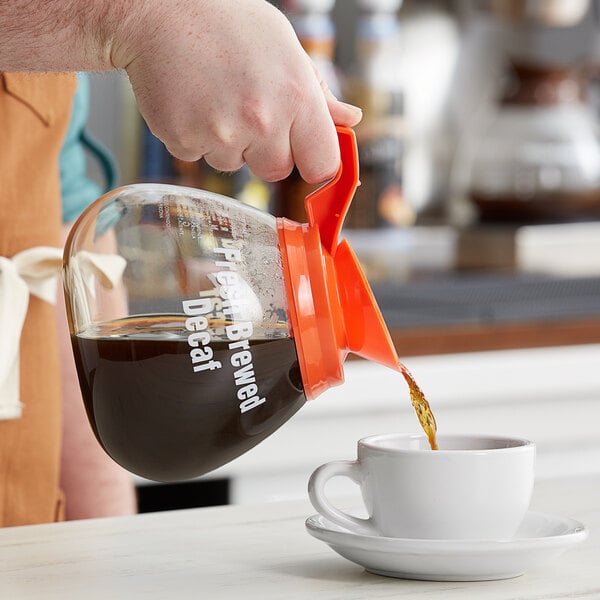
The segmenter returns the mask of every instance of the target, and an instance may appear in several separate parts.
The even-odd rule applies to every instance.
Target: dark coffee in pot
[[[159,481],[184,480],[204,474],[230,461],[256,445],[287,421],[305,402],[294,342],[288,337],[248,340],[231,349],[232,343],[225,339],[211,342],[211,359],[194,365],[190,359],[191,347],[187,337],[176,327],[159,327],[151,333],[139,333],[132,318],[129,329],[126,321],[105,325],[102,329],[71,336],[81,387],[88,416],[97,439],[109,455],[126,469],[143,477]]]

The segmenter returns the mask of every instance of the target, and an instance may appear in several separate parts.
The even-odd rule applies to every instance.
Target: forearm
[[[127,31],[139,16],[136,11],[143,10],[144,1],[100,0],[0,0],[0,71],[56,71],[105,70],[113,68],[111,60],[111,52],[114,40],[122,35],[127,36]]]
[[[0,71],[80,71],[118,68],[127,71],[141,113],[151,131],[162,140],[171,153],[182,160],[193,161],[203,157],[210,166],[223,171],[235,171],[245,163],[258,177],[271,181],[286,178],[295,164],[304,179],[311,183],[320,183],[332,177],[339,168],[339,146],[334,124],[352,127],[361,119],[360,110],[341,103],[327,90],[285,16],[266,0],[0,0]]]

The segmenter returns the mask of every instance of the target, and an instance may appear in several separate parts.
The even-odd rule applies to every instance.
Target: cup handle
[[[308,488],[309,498],[314,508],[322,515],[332,522],[353,532],[366,535],[375,535],[376,531],[371,520],[355,517],[342,511],[331,504],[325,493],[325,484],[332,478],[338,476],[346,476],[359,485],[362,481],[362,474],[361,467],[358,461],[332,461],[317,468],[310,477]]]

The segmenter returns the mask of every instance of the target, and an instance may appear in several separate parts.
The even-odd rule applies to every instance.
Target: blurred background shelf
[[[400,356],[412,356],[419,355],[593,343],[600,342],[600,278],[560,279],[551,277],[499,276],[487,275],[444,277],[430,281],[405,284],[383,284],[374,286],[374,292],[391,332],[394,343]]]
[[[464,229],[445,226],[414,227],[405,232],[382,230],[376,232],[349,230],[346,234],[364,266],[385,319],[391,330],[395,344],[401,356],[590,343],[600,342],[600,222],[519,226],[472,226]]]

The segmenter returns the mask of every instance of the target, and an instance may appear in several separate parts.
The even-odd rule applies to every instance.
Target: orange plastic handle
[[[339,237],[347,211],[359,184],[359,169],[357,144],[354,131],[346,127],[337,127],[341,159],[339,170],[334,178],[307,196],[305,200],[305,207],[309,225],[318,228],[323,247],[333,256],[337,247]]]

